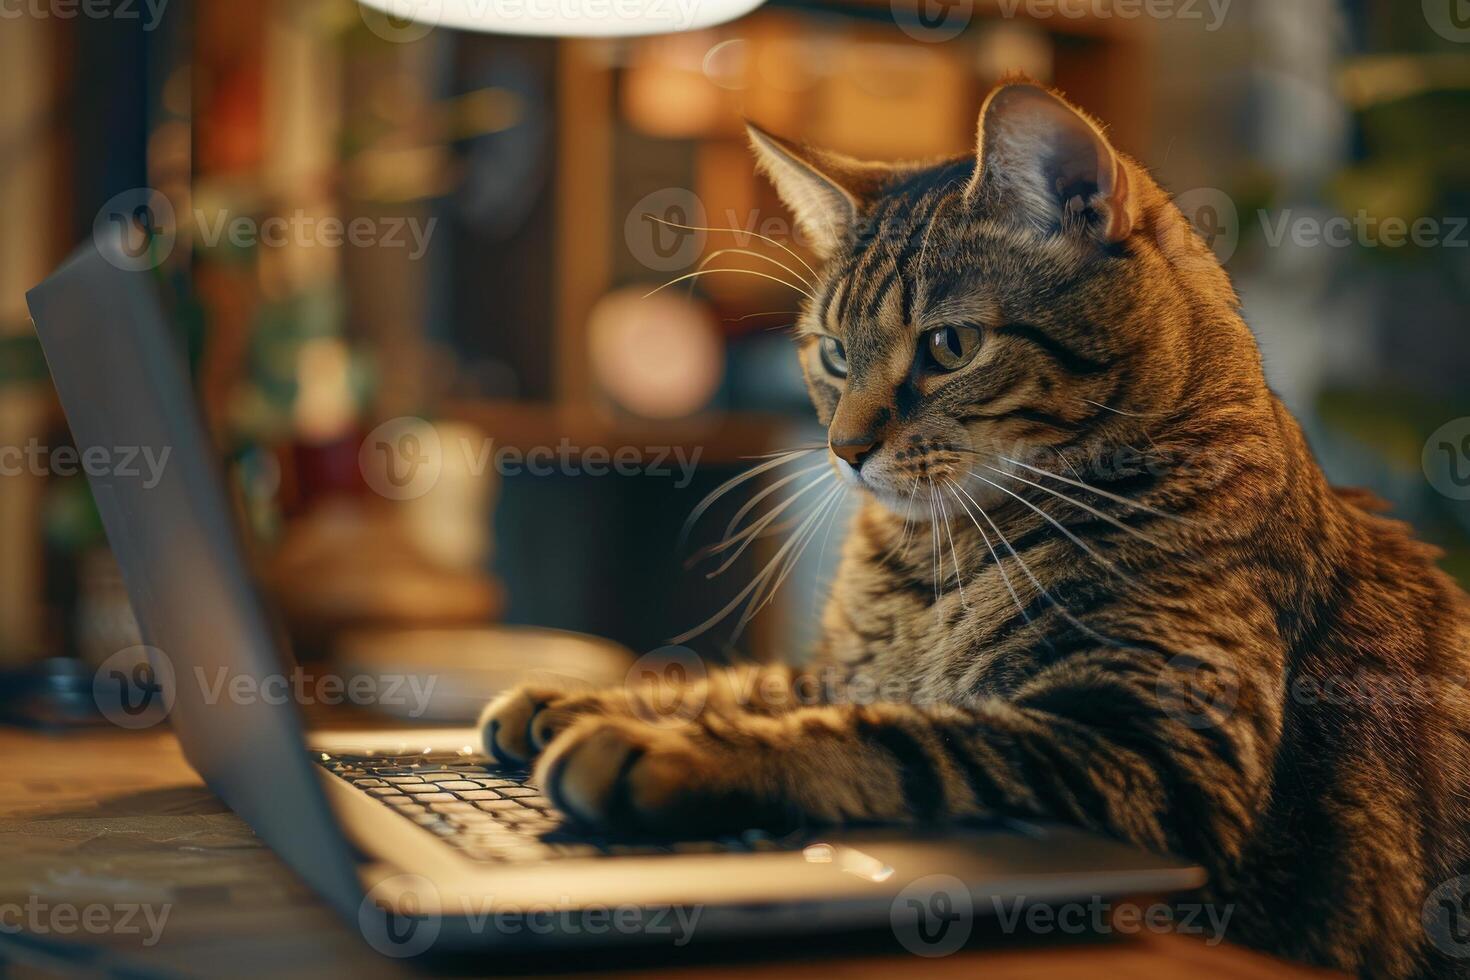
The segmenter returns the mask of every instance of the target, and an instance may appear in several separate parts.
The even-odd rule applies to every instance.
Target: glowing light
[[[665,0],[470,0],[360,0],[369,28],[389,39],[414,40],[436,27],[505,34],[571,37],[608,37],[674,33],[707,28],[739,17],[758,7],[764,0],[700,0],[696,3],[670,3]]]

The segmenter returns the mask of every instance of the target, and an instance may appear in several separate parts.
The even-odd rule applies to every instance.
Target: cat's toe
[[[732,768],[682,729],[650,725],[628,718],[590,718],[579,721],[559,735],[537,763],[536,779],[556,805],[573,820],[589,828],[622,833],[699,834],[760,825],[770,814],[739,787],[739,778],[732,778]]]
[[[546,721],[543,717],[556,696],[551,692],[541,692],[528,688],[517,688],[504,694],[489,704],[481,714],[478,727],[484,749],[502,765],[520,767],[529,764],[550,739]]]
[[[612,811],[623,804],[617,799],[626,770],[637,763],[647,749],[647,745],[624,726],[605,719],[596,719],[573,727],[543,755],[534,778],[557,806],[568,816],[585,825],[603,827],[612,824]]]

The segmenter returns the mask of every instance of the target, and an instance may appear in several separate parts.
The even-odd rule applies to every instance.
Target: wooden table
[[[373,953],[350,926],[331,912],[202,785],[168,732],[90,731],[51,736],[0,728],[0,756],[6,763],[0,782],[0,957],[53,972],[72,973],[88,956],[101,966],[128,967],[159,975],[200,975],[401,977],[425,972],[425,965],[388,960]],[[1210,947],[1196,937],[1148,934],[1065,941],[1012,935],[938,959],[909,956],[888,937],[870,935],[628,953],[513,960],[489,955],[431,963],[434,973],[588,973],[667,978],[740,978],[752,973],[783,978],[875,977],[974,978],[989,980],[1212,977],[1269,979],[1328,976],[1228,944]]]

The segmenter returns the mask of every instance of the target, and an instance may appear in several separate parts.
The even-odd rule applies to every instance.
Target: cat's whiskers
[[[820,583],[823,572],[823,568],[830,538],[831,531],[836,522],[836,516],[841,509],[841,501],[846,500],[846,493],[844,489],[844,493],[840,496],[839,503],[830,510],[826,522],[826,529],[823,534],[823,538],[817,554],[817,578]],[[821,590],[814,590],[812,615],[817,616],[817,605]]]
[[[969,605],[964,594],[963,579],[947,508],[943,506],[941,497],[940,512],[944,519],[945,531],[948,539],[955,571],[957,589],[962,607],[968,609]]]
[[[800,316],[801,311],[795,310],[783,310],[781,311],[766,311],[746,314],[744,315],[724,318],[722,322],[729,323],[738,323],[753,318],[765,316]]]
[[[989,537],[976,519],[969,507],[960,497],[953,482],[945,479],[946,487],[972,521],[985,544],[1008,592],[1016,608],[1026,623],[1030,623],[1031,619],[1019,597],[1003,564]]]
[[[883,560],[887,561],[897,554],[903,559],[907,558],[913,506],[916,497],[921,475],[916,475],[905,509],[905,515],[904,522],[897,540],[885,553]]]
[[[1165,512],[1122,496],[1098,488],[1079,480],[1074,480],[1048,470],[1003,455],[997,457],[1008,463],[1077,487],[1117,503],[1166,519],[1182,523],[1191,523],[1187,518]],[[1015,476],[1004,471],[998,471],[1010,476]]]
[[[1102,410],[1125,417],[1132,418],[1160,418],[1164,416],[1156,413],[1145,414],[1132,412],[1117,408],[1091,399],[1083,398],[1079,398],[1079,401]]]
[[[942,597],[941,574],[941,541],[939,535],[935,485],[931,479],[929,483],[929,499],[931,518],[931,558],[933,569],[936,617],[943,621],[938,607]]]
[[[730,267],[729,268],[703,269],[678,276],[644,294],[642,298],[646,299],[667,288],[681,282],[716,273],[725,272],[750,275],[766,279],[788,287],[814,301],[815,297],[810,291],[802,286],[792,283],[782,278],[755,270]]]
[[[727,550],[738,543],[739,547],[725,559],[721,565],[706,575],[709,580],[716,577],[728,569],[763,531],[808,492],[833,478],[833,473],[829,470],[781,502],[748,527],[718,543],[701,550],[691,561],[695,561]]]
[[[1081,473],[1077,470],[1075,466],[1067,456],[1058,449],[1053,448],[1053,452],[1063,463],[1078,481],[1082,479]]]
[[[917,524],[910,524],[903,540],[903,546],[902,557],[907,560],[909,549],[917,535]],[[916,476],[914,485],[910,492],[909,503],[907,510],[908,514],[912,515],[913,505],[917,498],[917,494],[922,476]]]
[[[804,447],[783,451],[764,457],[754,457],[765,461],[725,481],[703,498],[694,508],[681,529],[679,537],[679,546],[681,550],[687,542],[689,534],[702,515],[716,502],[727,493],[744,483],[786,463],[791,462],[824,448],[826,447]]]
[[[674,222],[645,212],[643,217],[667,226],[694,231],[728,233],[739,236],[743,235],[761,240],[775,246],[790,255],[806,269],[813,279],[820,278],[818,274],[802,256],[788,246],[774,238],[752,231],[727,227],[718,227],[696,226]]]
[[[1132,536],[1155,547],[1162,547],[1161,543],[1151,536],[1119,520],[1115,517],[1061,492],[1037,482],[999,468],[982,463],[984,467],[1004,477],[1033,487],[1074,506],[1090,514]],[[1067,478],[1056,477],[1063,480]]]
[[[968,475],[1014,498],[1043,518],[1111,573],[1132,585],[1139,585],[1136,581],[1121,570],[1112,562],[1102,556],[1072,531],[1043,509],[1015,492],[971,470]]]
[[[831,489],[802,519],[795,532],[762,569],[726,606],[701,624],[669,641],[673,645],[682,644],[706,631],[749,600],[749,604],[731,637],[732,642],[739,636],[744,627],[759,608],[758,603],[766,586],[781,565],[782,561],[808,538],[808,530],[826,506],[845,489],[841,484]]]
[[[1116,645],[1116,641],[1106,638],[1085,624],[1068,610],[1040,581],[1003,533],[978,502],[960,485],[957,489],[970,500],[998,537],[1001,542],[1014,558],[1023,572],[1040,594],[1047,599],[1060,615],[1090,637],[1109,645]]]
[[[825,520],[825,515],[833,513],[840,505],[846,494],[848,488],[840,483],[815,509],[815,522],[808,524],[801,542],[797,547],[784,561],[774,582],[765,592],[764,598],[746,612],[735,628],[737,637],[744,626],[772,600],[786,579],[799,562],[801,558]]]
[[[769,453],[748,455],[740,457],[741,459],[756,460],[765,460],[807,454],[828,448],[825,443],[821,443],[789,448],[791,449],[774,451]]]
[[[775,481],[751,497],[736,513],[728,523],[724,533],[727,538],[734,533],[740,522],[766,498],[805,475],[825,469],[831,472],[826,460],[801,469]]]
[[[714,250],[703,258],[694,271],[702,271],[712,262],[721,256],[734,254],[748,256],[772,264],[788,274],[803,285],[809,293],[815,289],[814,284],[799,272],[783,262],[771,256],[749,249],[734,247],[729,247]]]

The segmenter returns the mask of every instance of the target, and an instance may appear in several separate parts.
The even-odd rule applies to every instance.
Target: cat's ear
[[[1014,205],[1015,213],[1044,231],[1073,226],[1079,215],[1087,218],[1087,226],[1105,242],[1118,242],[1128,237],[1138,223],[1138,197],[1126,164],[1093,120],[1059,96],[1029,80],[1003,84],[990,94],[980,112],[977,140],[977,170],[966,193]]]
[[[807,242],[820,257],[827,258],[855,234],[864,205],[890,171],[884,165],[868,163],[784,140],[747,121],[748,135],[760,169],[766,173],[782,200],[792,211]]]

